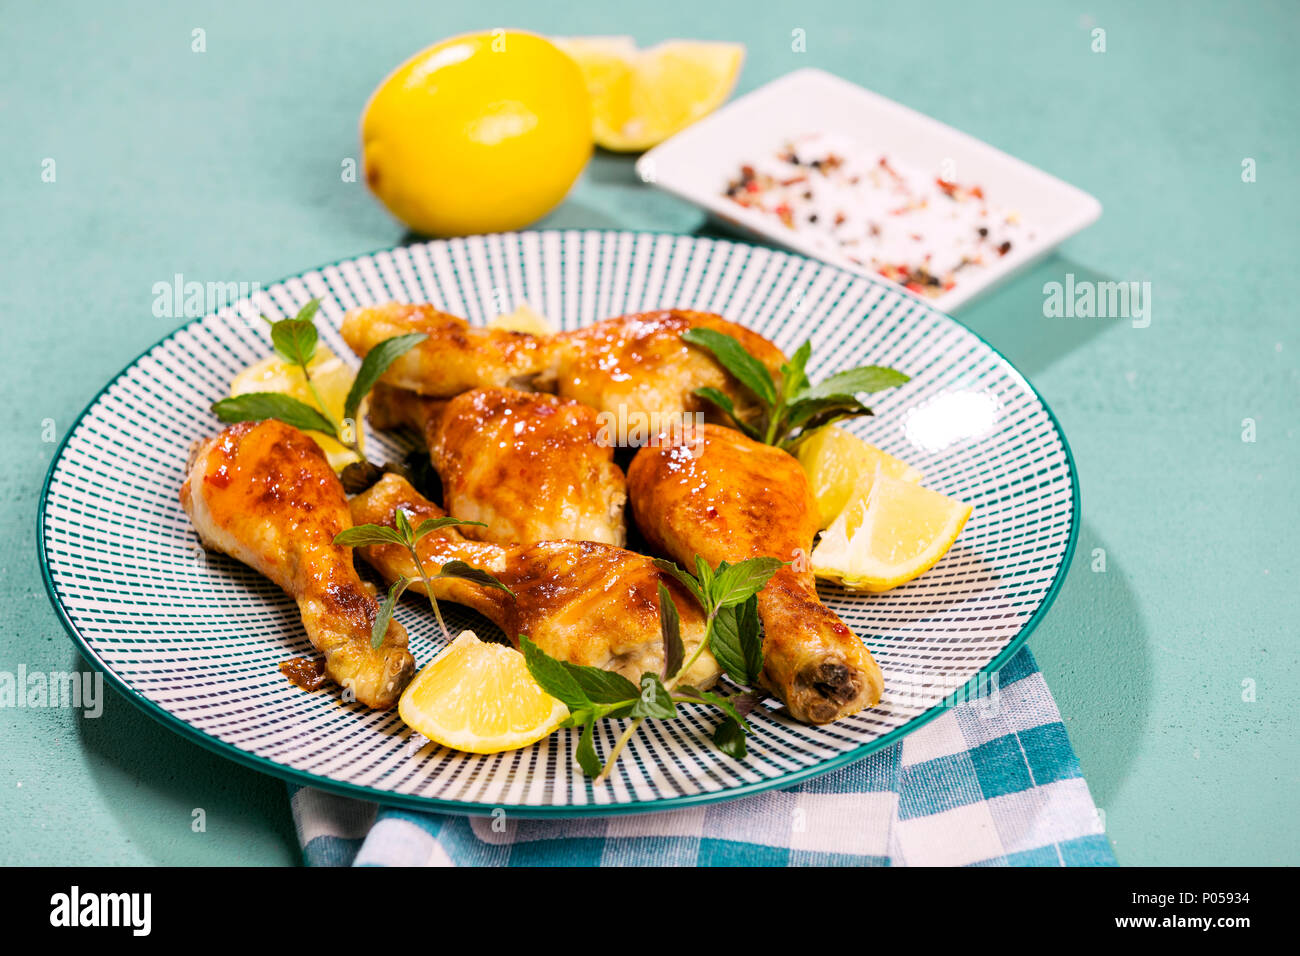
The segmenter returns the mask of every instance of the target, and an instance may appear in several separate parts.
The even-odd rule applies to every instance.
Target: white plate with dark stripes
[[[615,231],[541,231],[431,242],[374,253],[305,273],[183,327],[138,358],[100,392],[68,434],[48,473],[40,511],[38,545],[48,591],[60,617],[82,651],[123,693],[171,728],[242,763],[309,785],[415,808],[482,814],[501,808],[519,815],[572,815],[664,809],[740,796],[824,773],[896,741],[986,680],[1016,650],[1046,611],[1066,571],[1078,527],[1078,492],[1071,454],[1053,415],[1031,385],[995,350],[955,321],[889,285],[791,254],[707,238]],[[877,415],[850,423],[851,431],[922,469],[928,487],[971,503],[974,512],[951,552],[921,579],[884,595],[858,597],[828,586],[823,598],[872,649],[885,675],[882,705],[822,728],[788,720],[774,701],[754,714],[748,759],[737,762],[709,746],[713,717],[705,712],[645,725],[608,783],[593,786],[573,763],[577,732],[564,730],[525,750],[481,757],[413,743],[395,712],[372,713],[329,690],[306,693],[281,676],[279,663],[312,652],[291,600],[271,583],[233,560],[203,552],[178,499],[189,447],[221,427],[208,409],[239,370],[271,352],[264,314],[284,317],[312,296],[322,300],[317,324],[328,347],[352,361],[336,329],[347,308],[393,300],[430,303],[479,325],[526,302],[566,330],[624,313],[671,306],[716,312],[765,334],[788,352],[812,338],[812,380],[861,364],[891,365],[912,375],[909,384],[872,398]],[[397,609],[420,667],[434,658],[442,643],[428,607],[411,599]],[[447,604],[449,627],[493,634],[492,626],[472,612]],[[369,433],[373,459],[399,459],[408,449],[389,435]],[[598,746],[607,751],[620,727],[598,728]]]

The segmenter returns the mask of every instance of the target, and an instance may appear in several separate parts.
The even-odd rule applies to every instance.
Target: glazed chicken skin
[[[815,504],[801,466],[788,452],[753,441],[734,429],[705,424],[684,442],[640,449],[628,470],[630,499],[637,525],[652,547],[690,568],[697,554],[715,567],[724,560],[734,563],[761,555],[792,563],[779,568],[756,599],[764,630],[763,684],[781,699],[795,718],[808,723],[827,723],[878,703],[884,688],[881,673],[869,650],[835,614],[821,604],[807,560],[817,529]]]
[[[686,413],[716,414],[713,406],[693,393],[696,388],[714,387],[733,400],[739,415],[747,421],[759,411],[750,392],[720,366],[708,351],[682,341],[681,334],[691,328],[710,328],[733,336],[775,374],[786,358],[778,348],[759,334],[714,314],[672,309],[609,318],[586,328],[544,336],[471,327],[464,320],[436,310],[430,305],[390,304],[353,310],[346,315],[340,332],[350,347],[362,357],[386,337],[418,331],[429,337],[393,363],[380,381],[432,397],[449,397],[476,387],[512,385],[551,392],[615,416],[643,415],[679,418]]]
[[[389,337],[416,332],[424,333],[428,339],[393,362],[383,377],[384,382],[432,397],[450,397],[477,387],[523,385],[551,365],[553,351],[550,339],[521,332],[473,327],[463,319],[440,311],[428,304],[405,304],[393,302],[380,306],[360,308],[346,313],[340,331],[343,339],[362,358],[375,346]]]
[[[298,430],[276,420],[233,424],[197,448],[179,497],[205,547],[223,552],[268,577],[296,600],[304,626],[313,646],[323,654],[326,676],[351,690],[360,703],[375,709],[392,708],[414,672],[414,661],[407,648],[407,632],[392,620],[380,648],[373,648],[371,632],[379,605],[355,571],[351,549],[333,544],[335,535],[353,525],[344,490],[319,445]]]
[[[429,399],[381,384],[373,393],[370,420],[377,428],[411,427],[423,435],[434,468],[441,479],[445,507],[457,517],[486,523],[486,528],[465,527],[467,536],[502,543],[526,543],[565,539],[593,541],[622,546],[626,541],[625,517],[626,483],[622,470],[613,462],[614,447],[602,440],[598,413],[584,405],[550,395],[497,387],[477,388],[445,401]]]
[[[458,578],[433,578],[434,597],[470,606],[498,625],[513,642],[524,633],[553,658],[617,672],[637,684],[646,671],[662,675],[664,664],[657,585],[666,584],[680,616],[680,630],[687,660],[705,636],[705,623],[698,605],[671,576],[660,573],[650,558],[612,546],[591,541],[556,541],[510,546],[466,539],[454,525],[425,535],[416,545],[423,565],[431,576],[448,561],[460,560],[491,573],[514,592],[514,598],[496,589]],[[394,526],[396,510],[403,509],[412,525],[444,515],[443,510],[420,495],[405,479],[391,473],[349,503],[355,523]],[[407,549],[393,544],[359,548],[362,557],[390,583],[403,575],[411,581],[411,589],[423,593],[427,590]],[[718,678],[718,665],[706,647],[684,678],[697,687],[706,687]]]
[[[558,336],[555,392],[613,415],[640,413],[680,420],[688,413],[713,413],[714,406],[693,393],[696,388],[711,387],[730,397],[741,419],[751,420],[759,412],[750,392],[721,367],[709,351],[683,341],[680,335],[691,329],[706,328],[729,334],[776,374],[786,358],[776,346],[757,333],[714,314],[676,309],[619,316]]]

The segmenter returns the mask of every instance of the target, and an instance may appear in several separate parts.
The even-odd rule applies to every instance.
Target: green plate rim
[[[486,816],[499,809],[519,818],[568,818],[657,812],[722,802],[790,786],[844,767],[894,744],[940,715],[947,707],[943,701],[885,735],[811,767],[726,790],[655,800],[635,800],[627,803],[544,806],[458,801],[394,793],[302,771],[247,752],[188,724],[132,688],[101,660],[70,618],[53,584],[46,545],[45,524],[50,484],[69,441],[92,406],[149,353],[207,317],[206,313],[185,323],[144,349],[96,392],[75,419],[59,443],[43,480],[37,511],[36,545],[43,583],[56,615],[83,657],[108,679],[111,686],[151,717],[177,734],[237,763],[293,783],[390,806],[466,816]],[[1070,477],[1072,496],[1070,530],[1062,561],[1039,607],[1009,644],[951,697],[966,699],[968,692],[980,689],[980,681],[1001,669],[1021,649],[1051,607],[1066,578],[1076,549],[1081,513],[1080,490],[1077,469],[1069,442],[1055,413],[1031,381],[990,342],[948,313],[939,313],[969,332],[1007,365],[1042,405],[1062,446]],[[664,235],[761,248],[847,274],[851,278],[875,283],[871,277],[848,272],[840,267],[790,251],[741,240],[659,230],[548,228],[516,231],[515,236],[528,233]],[[268,288],[341,264],[437,240],[420,239],[343,257],[275,280]],[[933,308],[923,299],[891,284],[888,288]]]

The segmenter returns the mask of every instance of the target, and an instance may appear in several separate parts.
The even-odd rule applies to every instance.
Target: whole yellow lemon
[[[376,90],[364,109],[361,126],[365,175],[370,189],[396,217],[420,233],[447,236],[518,229],[542,217],[564,198],[593,151],[592,117],[583,75],[574,61],[544,38],[527,32],[497,30],[449,38],[423,51],[397,68]]]

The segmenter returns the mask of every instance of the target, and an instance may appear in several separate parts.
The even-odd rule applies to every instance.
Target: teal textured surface
[[[1081,471],[1084,522],[1073,568],[1052,612],[1030,642],[1059,707],[1121,863],[1297,863],[1300,837],[1288,823],[1296,792],[1296,573],[1296,397],[1300,384],[1293,310],[1267,285],[1294,274],[1299,186],[1288,165],[1300,151],[1292,99],[1299,71],[1290,44],[1300,20],[1294,5],[1257,3],[1231,12],[1208,4],[925,4],[901,17],[895,4],[691,4],[668,0],[652,7],[602,6],[551,14],[532,4],[318,4],[311,13],[259,4],[135,5],[125,14],[90,5],[46,4],[9,12],[0,42],[0,202],[4,226],[0,307],[8,348],[0,461],[5,549],[0,572],[0,671],[67,671],[78,662],[43,594],[34,551],[35,499],[57,441],[101,385],[141,350],[187,319],[156,300],[155,283],[186,280],[262,282],[400,240],[404,231],[339,171],[357,152],[356,121],[369,90],[406,54],[450,33],[508,23],[552,33],[634,33],[642,43],[682,35],[743,40],[749,48],[742,91],[802,65],[830,70],[990,142],[1098,196],[1104,218],[1049,259],[959,315],[1028,374],[1060,417]],[[283,786],[189,745],[112,695],[97,720],[63,709],[0,709],[0,820],[9,835],[0,863],[297,862]],[[629,158],[600,155],[565,204],[540,225],[697,230],[699,213],[636,183]],[[1043,285],[1075,279],[1151,282],[1152,323],[1045,317]],[[192,53],[192,30],[205,30],[206,52]],[[792,53],[792,31],[804,30],[807,52]],[[1094,52],[1093,30],[1105,29],[1106,52]],[[1244,161],[1254,160],[1255,182],[1243,182]]]

